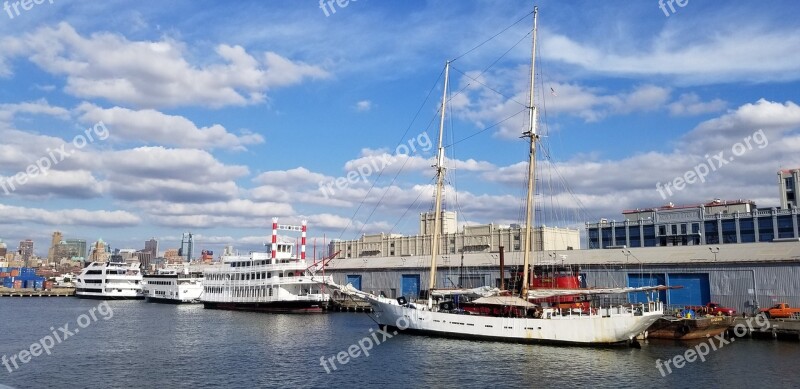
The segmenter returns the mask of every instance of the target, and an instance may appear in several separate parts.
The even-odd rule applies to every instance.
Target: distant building
[[[4,260],[6,258],[7,252],[7,246],[1,239],[0,242],[0,261]]]
[[[92,250],[90,256],[90,262],[104,262],[108,261],[110,257],[110,253],[106,244],[102,239],[98,239],[92,246]]]
[[[80,239],[67,239],[63,242],[68,246],[67,252],[70,259],[75,260],[85,260],[87,257],[87,244],[86,240]]]
[[[27,265],[30,259],[33,255],[34,249],[34,242],[29,239],[19,242],[18,251],[20,255],[20,259]]]
[[[587,223],[587,248],[593,249],[607,248],[673,246],[767,242],[787,240],[798,240],[798,216],[797,209],[757,209],[754,202],[747,200],[724,201],[717,199],[708,203],[685,206],[677,206],[670,204],[663,207],[623,211],[624,221],[618,222],[601,219],[599,223]]]
[[[797,192],[797,185],[800,180],[800,169],[788,169],[778,171],[778,180],[780,200],[781,201],[780,205],[781,209],[791,209],[796,208],[798,203]]]
[[[48,250],[48,260],[54,262],[58,259],[56,250],[58,245],[62,243],[63,237],[61,231],[56,231],[52,233],[51,243]]]
[[[176,263],[181,262],[181,257],[179,254],[179,249],[175,248],[171,248],[166,250],[165,251],[164,258],[166,259],[167,263]]]
[[[145,250],[141,250],[136,252],[137,261],[141,264],[141,269],[149,269],[151,264],[154,258],[151,251]]]
[[[448,232],[440,237],[439,253],[443,255],[461,253],[498,252],[501,245],[506,252],[523,251],[524,227],[519,225],[503,226],[492,224],[472,226],[464,226],[462,231],[456,231],[453,225],[456,221],[455,212],[442,213],[444,217],[443,228]],[[330,255],[339,252],[336,258],[386,257],[431,255],[431,236],[423,233],[433,231],[432,220],[429,213],[422,213],[420,217],[420,235],[406,236],[398,234],[383,234],[365,235],[356,240],[332,241],[329,246]],[[532,246],[536,251],[551,250],[571,250],[580,248],[579,230],[543,226],[532,230]]]
[[[148,252],[151,254],[151,258],[157,258],[158,256],[158,242],[154,237],[149,240],[145,242],[145,247],[143,251]]]

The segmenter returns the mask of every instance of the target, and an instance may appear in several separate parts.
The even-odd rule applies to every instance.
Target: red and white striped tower
[[[306,258],[306,241],[307,225],[307,221],[303,219],[302,223],[301,242],[301,260],[305,260]]]
[[[272,221],[272,231],[271,252],[271,258],[274,259],[276,258],[277,250],[277,236],[278,222],[278,218],[273,218]]]

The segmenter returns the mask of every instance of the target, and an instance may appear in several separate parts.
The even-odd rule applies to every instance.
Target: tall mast
[[[533,214],[533,197],[535,193],[535,182],[534,178],[535,172],[536,144],[539,137],[537,133],[537,112],[534,103],[535,71],[535,63],[537,32],[538,9],[535,5],[533,15],[533,32],[531,61],[530,80],[529,119],[529,130],[523,133],[523,138],[529,138],[530,142],[528,178],[528,187],[526,203],[526,213],[525,236],[523,278],[521,294],[523,298],[527,299],[529,283],[529,272],[530,256],[532,249],[532,245],[531,232],[534,221]]]
[[[449,73],[450,61],[446,61],[443,97],[442,99],[440,125],[438,137],[437,161],[434,167],[436,169],[437,179],[435,199],[434,224],[434,229],[431,244],[431,251],[432,255],[429,284],[429,304],[433,304],[431,295],[436,285],[436,259],[438,252],[441,224],[440,218],[441,208],[441,197],[445,170],[444,163],[444,149],[442,145],[445,120],[446,103],[448,90]]]

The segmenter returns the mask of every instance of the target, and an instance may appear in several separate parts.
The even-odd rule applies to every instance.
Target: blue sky
[[[52,231],[61,230],[67,238],[103,239],[120,248],[141,248],[152,235],[161,241],[161,248],[177,247],[181,232],[194,232],[199,248],[218,250],[226,243],[246,250],[266,241],[273,215],[290,224],[307,218],[310,238],[354,238],[366,232],[416,233],[418,213],[431,208],[433,164],[444,62],[454,58],[445,141],[449,163],[445,208],[459,211],[459,224],[520,222],[527,145],[517,137],[525,128],[532,3],[525,1],[390,1],[360,0],[321,9],[316,1],[103,1],[46,1],[25,9],[12,3],[0,15],[0,178],[0,236],[13,249],[20,239],[35,239],[38,254],[44,254]],[[539,164],[538,224],[576,226],[605,217],[618,220],[622,209],[740,198],[752,199],[761,207],[778,206],[777,169],[800,167],[800,108],[797,103],[800,86],[800,5],[789,0],[759,4],[692,1],[664,12],[657,1],[541,1],[536,99],[540,109],[540,126],[549,159]],[[658,191],[656,187],[685,176],[720,152],[735,159],[678,190]],[[370,173],[325,195],[319,187],[358,170]],[[47,175],[28,168],[51,160]],[[732,149],[750,138],[750,147],[734,156]],[[476,46],[510,26],[503,34],[470,52]],[[53,151],[65,145],[66,157]]]

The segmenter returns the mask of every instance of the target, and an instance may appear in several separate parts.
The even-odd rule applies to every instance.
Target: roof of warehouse
[[[618,249],[569,250],[538,252],[531,256],[533,262],[538,265],[547,264],[583,265],[634,264],[713,263],[715,259],[719,263],[754,262],[800,262],[800,242],[771,242],[766,243],[657,247]],[[382,269],[425,268],[430,267],[430,255],[425,256],[377,257],[334,259],[327,264],[325,268],[334,270],[357,269]],[[468,267],[499,266],[499,253],[474,253],[463,255],[463,264]],[[437,261],[439,267],[459,267],[462,263],[462,254],[441,255]],[[507,266],[522,265],[523,257],[521,252],[505,253],[505,262]]]

